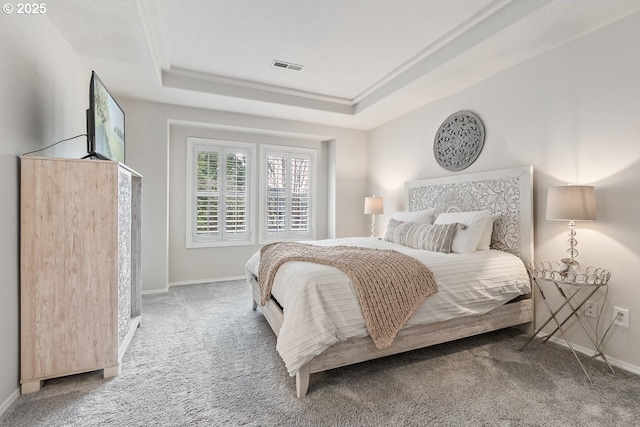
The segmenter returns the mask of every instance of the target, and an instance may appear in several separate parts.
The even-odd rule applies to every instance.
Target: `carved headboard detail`
[[[434,208],[437,214],[443,212],[488,210],[501,216],[495,223],[492,235],[491,248],[509,252],[521,257],[526,262],[533,262],[533,223],[532,166],[470,174],[461,174],[443,178],[427,179],[405,183],[405,207],[411,211]]]

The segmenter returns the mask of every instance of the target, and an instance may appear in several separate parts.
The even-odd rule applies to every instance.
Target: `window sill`
[[[245,246],[254,246],[256,243],[253,241],[215,241],[211,242],[189,242],[185,245],[187,249],[208,248],[224,247]]]

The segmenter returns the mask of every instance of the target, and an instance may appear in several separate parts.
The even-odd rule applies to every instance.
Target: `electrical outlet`
[[[595,302],[591,301],[587,301],[585,305],[585,311],[584,313],[586,317],[597,318],[598,316],[598,304]]]
[[[613,316],[614,324],[622,327],[629,328],[629,318],[630,314],[629,310],[624,308],[614,307],[613,310]]]

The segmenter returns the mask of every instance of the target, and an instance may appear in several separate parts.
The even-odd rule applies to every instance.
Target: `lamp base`
[[[370,237],[376,237],[375,234],[375,214],[372,214],[371,227],[371,232]]]
[[[563,258],[562,261],[564,264],[566,259],[568,261],[567,265],[572,266],[578,267],[579,263],[575,260],[579,253],[575,247],[578,243],[575,237],[576,236],[575,227],[575,223],[573,220],[569,222],[569,233],[568,231],[569,238],[567,242],[570,245],[566,252],[569,258]]]

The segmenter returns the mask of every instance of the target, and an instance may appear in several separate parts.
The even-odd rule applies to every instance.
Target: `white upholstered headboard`
[[[405,186],[405,208],[411,211],[434,208],[437,214],[443,212],[488,210],[501,216],[494,225],[491,248],[505,251],[520,256],[526,264],[534,261],[533,252],[533,170],[532,166],[468,174],[459,174],[446,177],[407,182]]]

